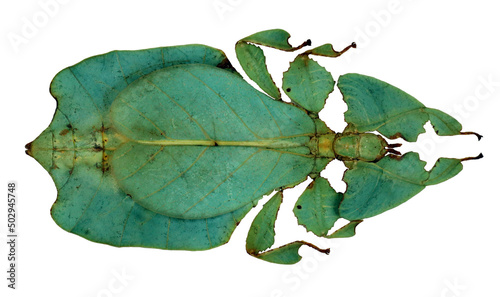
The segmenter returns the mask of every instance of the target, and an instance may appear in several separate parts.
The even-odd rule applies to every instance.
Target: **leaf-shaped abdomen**
[[[296,184],[305,179],[312,169],[315,160],[306,145],[315,131],[314,123],[304,111],[292,105],[276,101],[257,91],[238,76],[230,72],[206,65],[182,65],[159,70],[136,81],[120,93],[111,107],[111,119],[117,131],[130,140],[120,146],[111,159],[111,169],[122,190],[127,193],[138,203],[152,211],[173,217],[195,219],[217,216],[235,210],[277,188]]]

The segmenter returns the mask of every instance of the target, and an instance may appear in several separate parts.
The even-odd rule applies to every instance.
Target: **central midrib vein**
[[[147,145],[170,146],[233,146],[252,147],[275,148],[289,148],[306,146],[306,141],[275,140],[267,140],[245,141],[235,141],[213,140],[171,140],[154,140],[150,141],[144,140],[133,140],[134,142]]]

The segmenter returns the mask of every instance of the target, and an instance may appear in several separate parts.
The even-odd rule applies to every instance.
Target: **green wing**
[[[201,45],[190,45],[137,51],[117,51],[87,59],[60,72],[51,83],[51,92],[59,103],[52,123],[35,141],[28,145],[28,151],[51,175],[58,190],[58,197],[52,209],[52,215],[57,224],[66,230],[91,240],[116,246],[139,246],[169,249],[203,250],[221,245],[228,241],[234,229],[256,200],[276,187],[290,186],[303,180],[315,164],[304,148],[297,148],[314,129],[314,123],[305,113],[290,105],[274,101],[257,91],[252,103],[235,99],[238,94],[247,92],[248,87],[229,64],[222,51]],[[217,79],[195,78],[191,75],[208,68],[215,74],[226,75],[239,87],[213,86]],[[227,146],[231,142],[257,142],[257,147]],[[182,73],[198,83],[196,87],[175,75]],[[175,89],[176,94],[171,99],[165,89]],[[154,81],[169,76],[174,80],[168,82]],[[246,182],[250,174],[255,177],[255,182]],[[244,180],[243,187],[232,187]],[[173,145],[163,141],[181,141]],[[202,141],[201,145],[193,145],[193,141]],[[296,118],[295,122],[289,124],[289,118]],[[181,65],[196,64],[194,68]],[[134,95],[143,87],[143,93]],[[220,146],[214,144],[221,140]]]

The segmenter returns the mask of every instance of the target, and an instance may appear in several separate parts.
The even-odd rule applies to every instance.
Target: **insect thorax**
[[[342,160],[376,161],[382,158],[387,152],[387,141],[379,135],[368,133],[337,133],[332,143],[332,149],[337,159]]]

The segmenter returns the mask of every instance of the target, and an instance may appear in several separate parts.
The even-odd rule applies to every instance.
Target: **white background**
[[[367,0],[363,1],[281,1],[219,0],[195,1],[86,1],[27,0],[23,1],[4,1],[0,4],[1,44],[1,179],[5,198],[9,181],[16,181],[18,190],[18,290],[7,289],[6,198],[0,201],[0,296],[305,296],[499,296],[500,261],[498,172],[500,85],[499,5],[494,1]],[[417,150],[430,167],[438,156],[466,157],[484,153],[483,160],[465,162],[463,171],[456,177],[442,184],[430,187],[402,206],[361,223],[356,236],[350,239],[322,240],[308,234],[296,222],[291,209],[301,191],[287,190],[277,223],[277,245],[303,238],[333,251],[330,256],[322,256],[304,246],[300,252],[305,258],[299,264],[288,266],[270,264],[248,256],[244,248],[247,229],[262,203],[243,220],[228,244],[206,252],[168,251],[138,248],[116,248],[91,242],[62,230],[51,219],[49,210],[56,197],[56,190],[50,177],[38,163],[24,153],[24,145],[34,139],[50,123],[56,103],[48,92],[49,82],[58,71],[87,57],[117,49],[137,49],[193,43],[202,43],[224,50],[235,67],[240,68],[234,55],[234,43],[241,38],[261,30],[281,27],[292,34],[291,43],[297,45],[309,37],[316,46],[330,41],[338,50],[355,40],[360,47],[337,59],[315,58],[337,78],[341,73],[356,72],[377,77],[407,91],[428,106],[446,111],[461,121],[465,131],[474,131],[485,135],[480,143],[472,136],[435,138],[430,132],[420,136],[417,146],[405,144],[403,150]],[[342,130],[345,107],[336,89],[321,116],[335,130]],[[281,75],[295,55],[266,49],[275,80],[281,85]],[[323,173],[338,191],[346,190],[341,178],[343,168],[340,162],[334,160]]]

